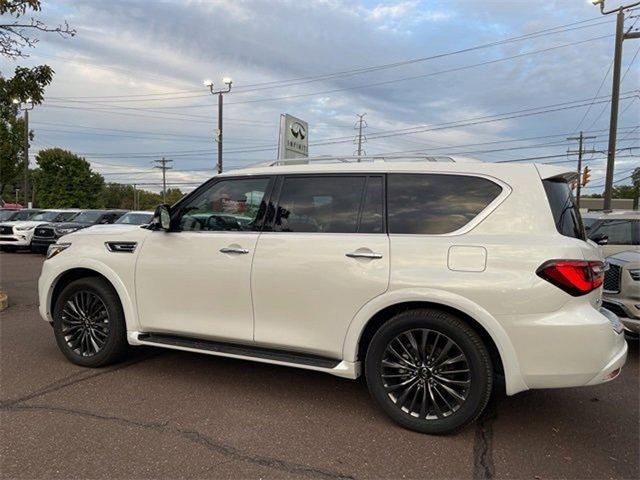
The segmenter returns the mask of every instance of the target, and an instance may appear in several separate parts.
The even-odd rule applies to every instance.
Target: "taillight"
[[[551,260],[540,266],[536,271],[537,275],[573,296],[579,296],[584,295],[601,286],[604,280],[604,272],[605,270],[603,262],[597,261],[561,260]]]

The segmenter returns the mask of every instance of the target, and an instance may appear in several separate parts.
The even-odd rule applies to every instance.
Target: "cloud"
[[[150,158],[135,157],[132,152],[190,152],[207,149],[211,152],[175,154],[172,178],[203,178],[210,173],[178,171],[213,167],[215,154],[216,100],[202,86],[202,79],[231,75],[235,81],[232,93],[225,98],[225,149],[230,168],[275,156],[274,150],[257,151],[255,147],[276,145],[279,113],[288,112],[310,122],[311,142],[341,137],[345,142],[311,147],[312,154],[351,154],[355,113],[367,112],[370,153],[464,144],[569,132],[576,127],[584,108],[467,127],[376,139],[376,132],[440,123],[592,97],[605,74],[611,58],[612,40],[604,39],[577,46],[445,74],[437,72],[613,33],[613,24],[606,24],[481,50],[354,75],[339,75],[319,81],[308,77],[430,56],[597,16],[597,10],[581,2],[555,2],[549,7],[531,8],[530,2],[408,1],[376,3],[333,0],[309,2],[251,0],[151,2],[133,1],[51,0],[45,3],[42,14],[54,24],[67,17],[79,34],[70,41],[46,35],[28,62],[48,62],[56,71],[54,82],[47,90],[48,101],[31,113],[38,146],[59,145],[81,153],[110,153],[110,158],[86,155],[97,162],[107,162],[136,171],[150,166]],[[487,161],[564,152],[565,146],[477,155]],[[607,126],[607,114],[597,118],[602,106],[591,110],[585,124],[601,130]],[[638,101],[620,119],[621,126],[635,125],[640,109]],[[623,90],[638,88],[638,59],[624,83]],[[635,50],[625,49],[625,70]],[[127,132],[160,132],[155,136]],[[156,171],[139,177],[157,178]],[[600,95],[608,93],[610,78]],[[61,125],[79,125],[93,128],[66,127]],[[164,92],[183,92],[162,97]],[[298,83],[284,81],[303,77]],[[382,82],[387,84],[355,88]],[[80,98],[101,95],[101,99]]]

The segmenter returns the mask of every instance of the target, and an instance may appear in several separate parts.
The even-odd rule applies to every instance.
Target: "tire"
[[[128,346],[124,315],[120,301],[113,287],[104,279],[97,277],[86,277],[71,282],[62,290],[55,303],[53,317],[54,334],[59,348],[71,363],[87,367],[99,367],[118,362],[126,356]]]
[[[383,324],[371,340],[365,358],[365,375],[370,393],[385,413],[395,422],[408,429],[429,434],[447,434],[460,429],[477,419],[485,408],[492,394],[494,377],[492,364],[488,351],[477,333],[467,324],[454,315],[442,311],[423,309],[402,312]]]

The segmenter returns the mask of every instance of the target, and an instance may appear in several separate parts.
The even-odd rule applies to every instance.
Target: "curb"
[[[1,311],[5,310],[8,306],[9,305],[8,301],[8,297],[6,293],[1,291],[0,292],[0,311]]]

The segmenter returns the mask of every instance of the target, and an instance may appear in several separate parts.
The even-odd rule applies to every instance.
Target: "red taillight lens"
[[[537,275],[573,296],[579,296],[587,294],[602,285],[604,278],[604,264],[599,261],[557,260],[551,260],[540,266],[536,271]]]

